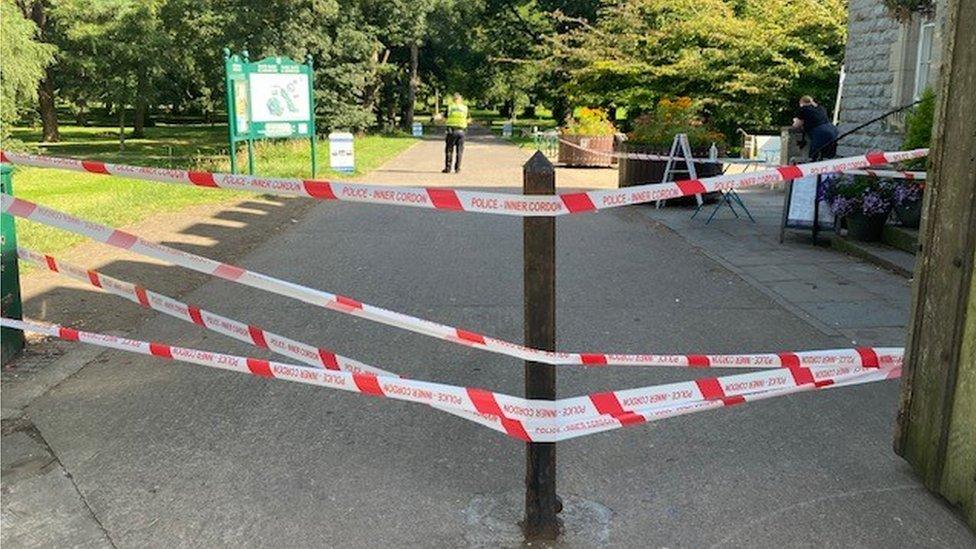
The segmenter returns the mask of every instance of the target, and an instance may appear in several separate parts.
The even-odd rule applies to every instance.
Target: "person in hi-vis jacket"
[[[468,123],[468,108],[465,104],[460,94],[454,94],[453,101],[447,106],[445,149],[445,166],[442,172],[449,174],[452,170],[456,173],[460,171],[464,145],[465,133]]]

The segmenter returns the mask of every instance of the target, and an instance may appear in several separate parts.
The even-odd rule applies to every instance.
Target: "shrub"
[[[577,117],[571,119],[569,123],[562,131],[563,135],[588,136],[606,136],[613,135],[616,131],[614,124],[609,120],[606,112],[601,109],[583,107],[579,111]]]
[[[712,130],[703,121],[701,115],[701,105],[688,97],[680,97],[676,99],[662,98],[651,113],[642,115],[635,120],[634,129],[628,136],[629,142],[661,147],[671,146],[675,135],[682,133],[687,134],[691,148],[706,148],[713,142],[720,145],[724,142],[724,136],[720,133]]]
[[[927,88],[922,94],[921,102],[912,109],[906,117],[906,130],[902,150],[920,148],[926,148],[930,146],[933,125],[935,101],[935,95],[931,88]],[[906,161],[904,165],[909,169],[924,169],[927,163],[927,157]]]

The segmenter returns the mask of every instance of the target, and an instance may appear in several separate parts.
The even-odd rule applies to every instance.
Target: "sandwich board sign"
[[[224,52],[229,136],[231,171],[237,173],[235,150],[238,142],[247,142],[249,174],[254,174],[254,141],[258,139],[287,138],[308,138],[310,142],[312,177],[316,176],[316,140],[314,112],[314,74],[311,56],[303,64],[284,57],[268,57],[252,63],[246,51],[239,55],[231,55],[230,50],[225,48]]]
[[[783,242],[785,229],[811,229],[815,243],[819,230],[832,230],[834,225],[834,217],[825,201],[818,199],[821,175],[810,175],[788,181],[786,186],[783,213],[781,224],[779,241]]]
[[[348,132],[331,132],[329,136],[330,162],[330,168],[335,171],[344,172],[353,172],[355,169],[353,135]]]

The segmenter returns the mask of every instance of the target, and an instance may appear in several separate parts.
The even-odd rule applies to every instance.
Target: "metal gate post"
[[[2,246],[0,250],[0,284],[2,288],[2,297],[0,297],[0,310],[5,318],[22,319],[22,305],[18,264],[17,245],[14,216],[4,213],[0,217],[0,236],[2,236]],[[21,352],[24,346],[24,335],[22,331],[5,328],[0,328],[0,360],[4,363]],[[6,194],[13,196],[12,177],[13,170],[10,165],[0,164],[0,190]]]

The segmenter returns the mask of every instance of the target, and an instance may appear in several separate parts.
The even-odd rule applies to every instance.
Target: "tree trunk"
[[[505,99],[500,113],[503,118],[507,120],[512,119],[514,114],[515,107],[515,103],[514,99]]]
[[[119,152],[124,151],[125,147],[125,135],[124,131],[125,127],[125,105],[120,105],[118,110],[119,130],[118,137],[119,135]]]
[[[410,67],[409,80],[406,101],[402,122],[404,127],[408,130],[412,128],[413,123],[417,89],[419,85],[418,67],[419,55],[419,46],[415,43],[410,45]]]
[[[378,101],[377,96],[384,83],[383,77],[379,75],[382,66],[386,64],[390,55],[390,49],[385,49],[381,60],[379,50],[374,50],[371,56],[372,67],[367,84],[364,88],[363,95],[363,107],[370,111],[374,112],[376,117],[376,122],[379,127],[383,127],[383,109],[377,105]]]
[[[137,95],[135,103],[132,138],[141,138],[145,137],[145,122],[147,107],[146,92],[147,94],[147,77],[144,72],[139,72],[137,84]]]
[[[54,88],[50,71],[48,70],[43,80],[39,83],[38,90],[38,109],[42,122],[43,133],[42,140],[45,142],[60,142],[60,136],[54,97]]]
[[[38,85],[38,109],[42,122],[43,131],[42,140],[46,142],[59,142],[60,138],[54,95],[54,86],[51,68],[46,68],[44,77]],[[38,26],[40,41],[49,42],[46,38],[46,26],[47,20],[43,1],[37,0],[30,4],[30,13],[27,13],[27,4],[22,4],[22,10],[25,16],[29,18]]]
[[[83,99],[76,100],[76,124],[80,126],[84,127],[88,125],[88,118],[87,101]]]

